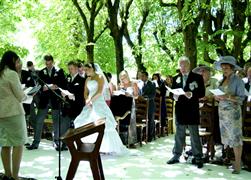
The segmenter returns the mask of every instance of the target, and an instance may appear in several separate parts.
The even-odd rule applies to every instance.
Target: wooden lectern
[[[81,160],[85,161],[89,161],[91,168],[94,180],[105,180],[103,171],[102,164],[99,152],[103,136],[104,135],[105,123],[104,119],[101,119],[94,122],[90,123],[78,128],[68,130],[64,136],[62,138],[63,142],[65,142],[68,147],[71,154],[71,160],[70,164],[66,178],[66,180],[72,180],[74,177],[78,167],[79,163]],[[81,141],[81,139],[89,135],[94,134],[94,133],[98,133],[98,137],[94,143],[85,143]]]

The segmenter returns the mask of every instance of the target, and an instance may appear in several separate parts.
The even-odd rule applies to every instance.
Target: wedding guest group
[[[160,119],[161,135],[165,134],[164,130],[168,125],[166,99],[172,99],[173,106],[175,127],[174,144],[172,151],[172,156],[166,163],[174,166],[180,162],[186,142],[186,133],[188,129],[191,143],[191,151],[194,158],[193,164],[200,168],[204,167],[202,143],[199,132],[201,110],[200,105],[204,103],[209,107],[214,108],[215,115],[213,131],[213,143],[234,149],[233,174],[239,174],[241,170],[241,161],[243,145],[242,138],[242,104],[246,100],[245,93],[246,87],[246,96],[250,91],[251,69],[247,67],[245,85],[242,79],[238,76],[237,71],[241,70],[233,56],[223,56],[212,66],[202,64],[192,70],[189,58],[185,56],[178,57],[178,70],[173,75],[154,72],[151,77],[146,70],[137,72],[134,79],[127,70],[120,71],[117,84],[113,82],[111,73],[105,73],[97,63],[85,63],[79,60],[69,60],[67,65],[68,73],[61,68],[56,67],[53,56],[49,54],[43,56],[44,68],[37,70],[31,60],[27,62],[27,70],[23,70],[21,61],[17,54],[11,51],[7,51],[3,54],[0,64],[0,104],[6,104],[0,107],[0,135],[1,156],[4,168],[4,177],[18,179],[18,175],[23,151],[23,146],[27,141],[27,131],[26,118],[33,128],[33,140],[31,144],[26,146],[27,150],[35,150],[39,148],[44,127],[44,122],[51,111],[53,128],[52,133],[54,148],[58,151],[68,149],[64,143],[60,144],[60,137],[64,135],[69,128],[77,128],[100,119],[105,119],[105,130],[100,150],[102,154],[117,155],[130,155],[129,147],[138,148],[139,136],[144,136],[146,143],[152,143],[157,137],[157,125],[155,117],[156,107],[155,101],[158,97],[161,101],[160,110]],[[130,100],[129,115],[124,123],[117,122],[112,107],[117,92],[122,98]],[[146,121],[145,134],[140,134],[138,130],[136,102],[140,98],[147,100]],[[33,101],[29,104],[22,105],[22,101],[27,97],[24,92],[25,88],[36,86],[42,87],[33,96]],[[128,128],[127,141],[122,141],[118,130],[121,126]],[[212,77],[215,70],[222,70],[222,79],[216,79]],[[91,136],[82,140],[87,143],[92,142],[96,136]],[[217,95],[210,91],[214,89],[222,91],[224,95]],[[120,105],[124,105],[126,101],[118,101],[116,110],[119,111]],[[183,93],[177,93],[174,89],[178,89]]]

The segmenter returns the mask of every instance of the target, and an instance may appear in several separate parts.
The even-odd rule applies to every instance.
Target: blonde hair
[[[130,78],[128,72],[125,70],[124,70],[120,72],[119,77],[119,79],[120,81],[122,76],[126,76],[126,77],[130,82]]]

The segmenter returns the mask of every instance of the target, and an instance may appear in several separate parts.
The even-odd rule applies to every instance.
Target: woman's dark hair
[[[16,61],[20,58],[19,57],[15,52],[11,51],[7,51],[3,54],[0,64],[0,76],[2,76],[4,68],[7,67],[12,70],[17,71],[15,65]]]
[[[153,77],[156,76],[157,78],[157,82],[159,86],[160,86],[162,82],[161,81],[160,74],[158,73],[156,73],[152,75],[152,79],[153,81]]]
[[[96,70],[94,63],[87,63],[83,65],[85,66],[83,67],[92,68],[93,68],[95,72]]]

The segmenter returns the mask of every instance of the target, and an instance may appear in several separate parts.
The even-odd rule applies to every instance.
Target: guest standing
[[[17,71],[17,67],[20,66],[20,60],[16,53],[10,51],[6,51],[2,57],[0,64],[0,119],[0,146],[2,146],[1,156],[4,168],[6,179],[13,177],[14,179],[18,179],[18,175],[22,156],[23,150],[23,145],[25,144],[27,137],[26,121],[25,120],[24,110],[21,103],[25,96],[24,92],[23,92]]]
[[[68,62],[68,66],[69,74],[66,79],[67,83],[66,86],[66,90],[73,94],[72,96],[68,96],[62,92],[61,91],[62,96],[64,96],[68,104],[64,104],[64,106],[62,112],[62,122],[64,122],[65,123],[61,123],[61,136],[64,135],[68,128],[70,128],[71,124],[78,115],[79,115],[83,108],[85,103],[84,96],[84,90],[85,82],[86,78],[83,78],[78,72],[78,66],[76,62],[72,61]],[[66,146],[63,142],[62,149],[63,150],[67,150]],[[58,148],[55,150],[59,150]]]
[[[239,174],[241,169],[241,164],[242,148],[243,144],[242,139],[242,118],[241,107],[242,103],[245,98],[245,89],[244,82],[235,74],[235,70],[242,69],[236,65],[236,59],[232,56],[223,56],[216,64],[216,68],[223,71],[223,79],[220,83],[219,88],[226,94],[219,96],[215,96],[215,98],[219,103],[219,113],[220,129],[222,142],[226,148],[228,146],[233,148],[235,157],[234,167],[233,174]]]
[[[175,107],[176,125],[175,144],[173,150],[173,157],[166,163],[169,164],[179,163],[179,159],[182,153],[185,142],[186,133],[186,128],[188,128],[190,133],[192,152],[195,158],[195,163],[199,168],[203,168],[202,155],[202,148],[200,139],[199,134],[198,126],[200,122],[199,105],[199,99],[205,96],[205,89],[203,80],[202,76],[194,73],[190,71],[190,61],[187,57],[183,56],[179,60],[180,73],[174,77],[172,87],[172,89],[181,88],[184,90],[185,94],[179,96],[174,94],[173,96],[176,102]]]
[[[151,81],[149,81],[148,73],[146,72],[141,72],[141,79],[143,83],[142,89],[140,89],[140,95],[146,98],[148,98],[149,102],[148,115],[148,140],[150,143],[153,139],[155,135],[155,124],[154,120],[155,108],[155,104],[154,97],[155,99],[156,89],[155,84]]]
[[[53,127],[54,131],[54,141],[56,150],[58,148],[59,128],[58,122],[59,120],[59,111],[60,103],[61,103],[57,96],[56,97],[55,93],[60,94],[60,90],[58,89],[59,87],[64,89],[66,84],[63,70],[58,68],[54,67],[54,61],[52,56],[50,55],[45,55],[44,58],[45,63],[46,67],[42,69],[39,73],[40,78],[39,82],[42,87],[42,91],[40,95],[40,100],[38,106],[38,110],[37,114],[35,127],[34,132],[34,139],[32,145],[27,147],[28,151],[29,150],[37,149],[40,143],[44,120],[50,107],[52,110]]]

